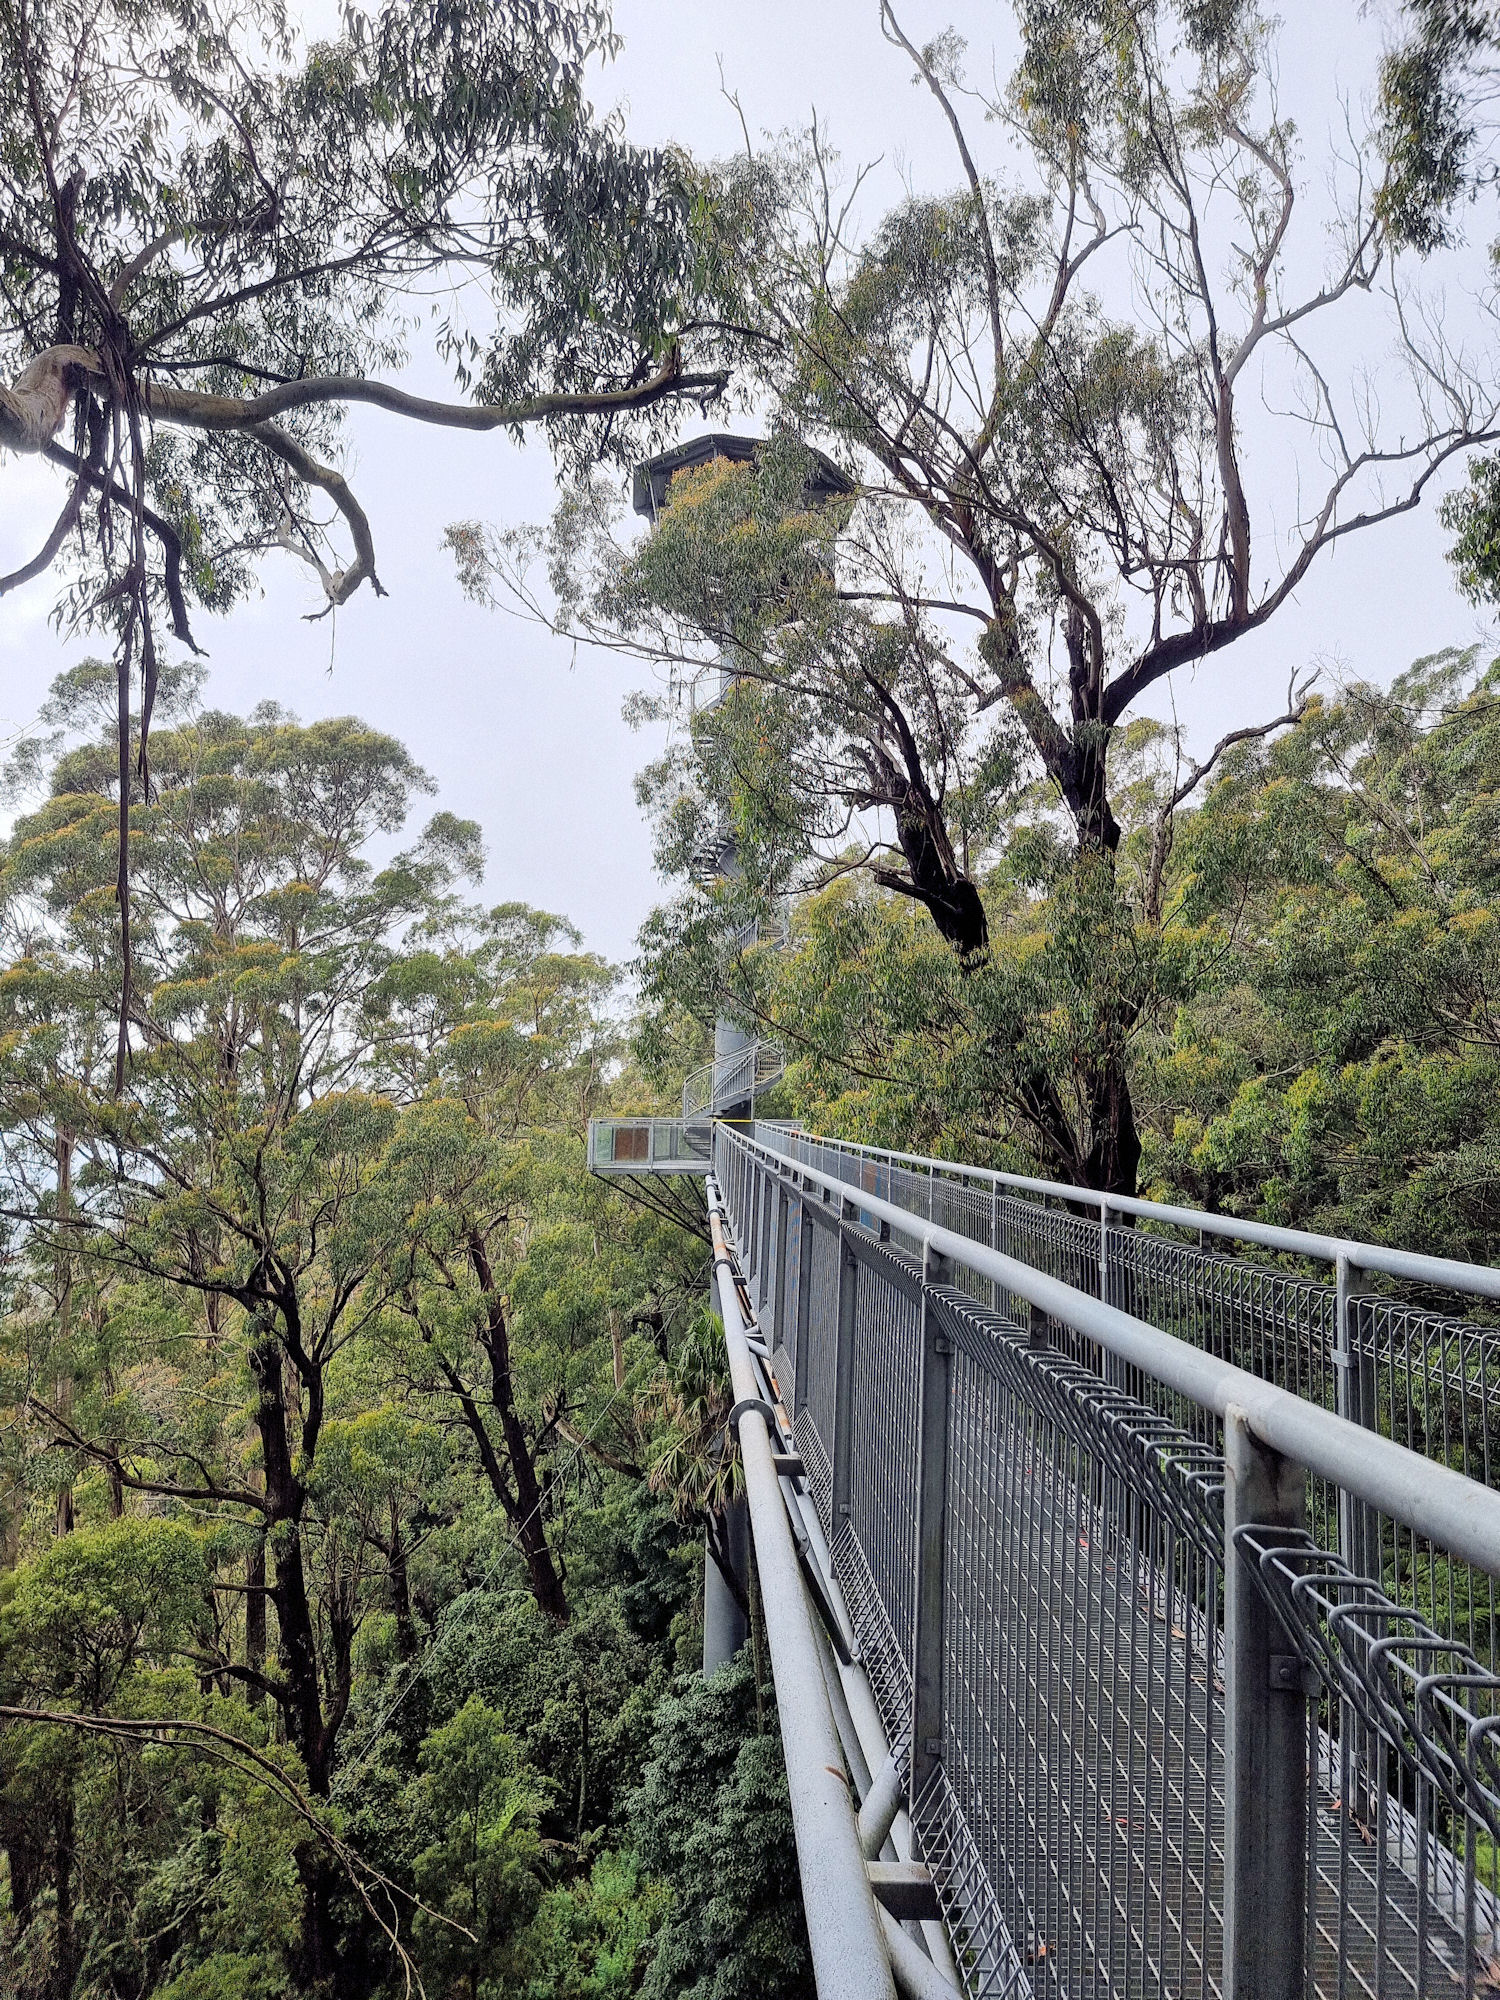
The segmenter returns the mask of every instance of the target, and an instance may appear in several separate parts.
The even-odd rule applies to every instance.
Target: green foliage
[[[756,1694],[751,1662],[742,1654],[707,1681],[692,1681],[659,1708],[652,1757],[630,1811],[641,1864],[668,1884],[674,1897],[641,1992],[644,2000],[755,2000],[767,1991],[797,2000],[814,1992],[800,1903],[784,1770],[775,1736],[750,1734]]]
[[[1152,1073],[1151,1092],[1163,1105],[1156,1173],[1195,1199],[1488,1262],[1500,1241],[1500,1134],[1494,1114],[1500,1063],[1494,996],[1500,988],[1500,878],[1495,859],[1500,770],[1500,673],[1473,649],[1421,660],[1386,693],[1358,685],[1319,705],[1273,749],[1246,750],[1209,797],[1188,838],[1182,907],[1216,938],[1215,970],[1183,1009]]]
[[[540,1796],[522,1768],[516,1743],[484,1702],[472,1696],[449,1723],[431,1733],[422,1744],[408,1812],[418,1839],[426,1839],[412,1861],[413,1880],[425,1907],[417,1914],[417,1934],[423,1958],[443,1990],[457,1986],[483,1996],[507,1992],[514,1969],[507,1948],[535,1904]]]
[[[723,1326],[717,1314],[705,1306],[690,1323],[668,1370],[666,1412],[670,1419],[666,1445],[649,1470],[651,1489],[669,1496],[675,1515],[686,1521],[704,1514],[718,1514],[744,1486],[736,1444],[728,1419],[735,1398],[724,1341]]]
[[[1158,842],[1161,738],[1149,726],[1118,740],[1113,802],[1125,834],[1113,874],[1070,861],[1046,813],[1019,819],[984,885],[992,943],[987,963],[964,972],[906,904],[845,880],[797,906],[790,950],[739,963],[741,1007],[785,1038],[789,1061],[779,1108],[820,1132],[1098,1184],[1086,1147],[1102,1125],[1092,1101],[1118,1064],[1137,1110],[1143,1185],[1164,1197],[1486,1261],[1500,1248],[1500,1097],[1500,867],[1500,668],[1471,648],[1419,661],[1386,692],[1357,684],[1309,704],[1299,723],[1272,740],[1234,745],[1201,808],[1175,814],[1171,843]]]
[[[514,406],[519,429],[529,396],[618,388],[664,351],[692,282],[691,189],[677,156],[638,149],[588,105],[586,73],[618,46],[597,0],[542,0],[519,11],[420,4],[343,7],[318,39],[276,0],[223,9],[195,0],[46,0],[0,22],[0,275],[9,307],[0,347],[0,375],[9,383],[54,340],[102,357],[73,429],[78,455],[96,457],[111,414],[145,433],[139,412],[154,391],[155,436],[129,446],[124,485],[148,495],[160,527],[143,538],[157,604],[165,593],[180,635],[183,598],[219,609],[245,593],[267,548],[305,550],[333,599],[345,577],[304,502],[340,427],[348,381],[398,366],[431,298],[443,295],[428,341],[464,388]],[[73,537],[74,605],[116,627],[121,605],[100,608],[96,594],[112,563],[108,535]],[[627,411],[588,427],[587,453],[629,448]],[[242,398],[295,379],[306,386],[276,409],[235,417]],[[579,420],[555,416],[554,435],[582,446]],[[194,397],[223,399],[205,423]]]
[[[1440,511],[1443,524],[1456,536],[1450,555],[1461,589],[1470,600],[1481,605],[1500,602],[1500,462],[1491,457],[1481,457],[1469,464],[1467,484],[1444,497]]]
[[[1381,196],[1382,213],[1396,238],[1428,253],[1453,240],[1457,203],[1493,177],[1478,147],[1480,118],[1492,77],[1497,38],[1494,11],[1481,0],[1408,0],[1403,10],[1405,35],[1386,57],[1381,74],[1382,137],[1389,170]]]
[[[1486,0],[1405,0],[1400,36],[1381,69],[1381,139],[1388,170],[1379,197],[1380,217],[1396,242],[1428,256],[1462,239],[1462,210],[1495,186],[1492,107],[1500,44],[1500,21]],[[1500,470],[1491,456],[1482,456],[1470,462],[1467,483],[1443,499],[1440,517],[1456,538],[1450,554],[1462,590],[1475,602],[1494,603],[1500,596],[1500,547],[1496,531],[1500,507]]]
[[[1069,863],[1046,820],[1016,824],[1003,860],[983,883],[991,944],[984,962],[965,967],[909,904],[848,880],[798,902],[789,952],[768,952],[734,967],[744,1011],[784,1037],[789,1059],[781,1107],[815,1129],[907,1149],[1044,1169],[1052,1177],[1095,1185],[1114,1169],[1101,1150],[1110,1133],[1122,1129],[1100,1110],[1115,1074],[1194,983],[1202,940],[1183,927],[1165,929],[1143,917],[1112,870]]]
[[[629,1851],[600,1854],[587,1878],[545,1896],[527,1943],[534,1969],[523,1991],[526,2000],[626,2000],[640,1991],[642,1978],[655,1946],[657,1932],[671,1906],[671,1892],[665,1884],[643,1878],[638,1860]]]
[[[45,1547],[27,1567],[0,1580],[0,1679],[10,1701],[57,1700],[87,1712],[104,1712],[119,1693],[121,1681],[140,1659],[170,1660],[203,1626],[208,1573],[201,1545],[185,1523],[133,1518],[78,1532]]]
[[[1024,53],[1015,82],[1015,97],[1033,128],[1055,146],[1071,140],[1116,161],[1125,177],[1144,186],[1160,166],[1151,100],[1162,79],[1157,67],[1165,50],[1193,57],[1202,67],[1197,109],[1200,128],[1212,114],[1212,94],[1217,84],[1224,100],[1217,108],[1224,117],[1235,96],[1246,91],[1265,22],[1252,0],[1175,0],[1144,15],[1127,0],[1021,0],[1017,7]]]
[[[634,1992],[651,1957],[668,1893],[633,1849],[629,1811],[672,1674],[693,1650],[701,1557],[697,1513],[678,1514],[647,1482],[689,1417],[671,1398],[703,1362],[699,1328],[674,1368],[702,1271],[698,1241],[617,1201],[584,1171],[581,1125],[608,1102],[620,1041],[612,973],[562,919],[516,904],[476,910],[458,892],[479,853],[478,830],[444,815],[391,854],[425,778],[399,745],[349,718],[306,726],[268,706],[246,719],[197,710],[192,676],[165,685],[151,796],[133,800],[138,969],[126,1090],[113,1093],[107,1012],[119,945],[111,910],[116,763],[104,732],[109,675],[90,663],[66,676],[10,776],[28,796],[0,855],[0,1127],[16,1223],[0,1336],[5,1482],[0,1509],[0,1699],[49,1718],[0,1724],[0,1983],[21,2000],[291,2000],[395,1999],[418,1976],[431,1994]]]

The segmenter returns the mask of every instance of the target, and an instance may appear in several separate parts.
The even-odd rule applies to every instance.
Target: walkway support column
[[[703,1674],[705,1679],[736,1656],[748,1638],[748,1623],[743,1609],[722,1573],[705,1536]],[[748,1601],[749,1577],[749,1520],[743,1496],[727,1503],[725,1524],[730,1566]]]

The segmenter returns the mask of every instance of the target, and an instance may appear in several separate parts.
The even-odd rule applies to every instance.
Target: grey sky
[[[571,915],[594,947],[621,959],[658,890],[630,782],[652,747],[618,719],[636,671],[615,657],[582,655],[518,621],[465,604],[440,545],[446,523],[467,516],[511,523],[544,515],[552,493],[546,452],[501,440],[421,430],[363,411],[351,420],[353,468],[375,531],[386,600],[364,591],[332,621],[302,622],[317,605],[317,584],[286,558],[264,564],[265,595],[198,632],[211,654],[210,700],[240,711],[269,696],[307,716],[352,711],[401,737],[438,780],[441,805],[483,823],[490,853],[487,894],[528,900]],[[908,179],[925,188],[953,183],[950,143],[930,101],[911,87],[905,62],[880,39],[875,0],[742,0],[735,7],[690,0],[616,0],[625,54],[601,80],[599,98],[625,104],[634,136],[717,156],[739,143],[736,115],[719,93],[719,57],[754,132],[803,123],[814,105],[848,162],[885,155],[868,202],[871,214]],[[1315,569],[1296,604],[1226,660],[1178,679],[1178,708],[1199,742],[1266,712],[1295,666],[1334,656],[1351,671],[1386,681],[1419,653],[1477,636],[1481,625],[1453,591],[1433,508],[1351,541]],[[1283,87],[1304,128],[1309,180],[1321,173],[1322,125],[1337,113],[1337,92],[1367,92],[1378,52],[1378,19],[1345,0],[1303,0],[1282,32]],[[47,623],[52,597],[46,580],[0,602],[0,729],[9,734],[33,714],[53,674],[87,648],[60,642]],[[37,461],[0,461],[0,572],[30,555],[58,507],[58,476]],[[1008,9],[992,0],[912,0],[902,17],[917,37],[955,21],[979,56],[1008,25]]]

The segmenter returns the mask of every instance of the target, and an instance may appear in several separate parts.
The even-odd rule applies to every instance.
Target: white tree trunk
[[[57,435],[67,417],[75,368],[97,372],[99,359],[92,351],[66,344],[47,349],[31,362],[10,389],[0,385],[0,445],[16,451],[39,452]]]

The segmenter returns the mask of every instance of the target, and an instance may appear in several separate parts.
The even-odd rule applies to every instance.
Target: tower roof
[[[633,474],[632,497],[633,510],[654,520],[665,503],[671,480],[678,472],[720,459],[738,463],[752,462],[766,441],[760,438],[712,432],[686,442],[638,465]],[[804,494],[810,506],[854,490],[852,483],[827,456],[814,449],[809,452],[815,464]]]

